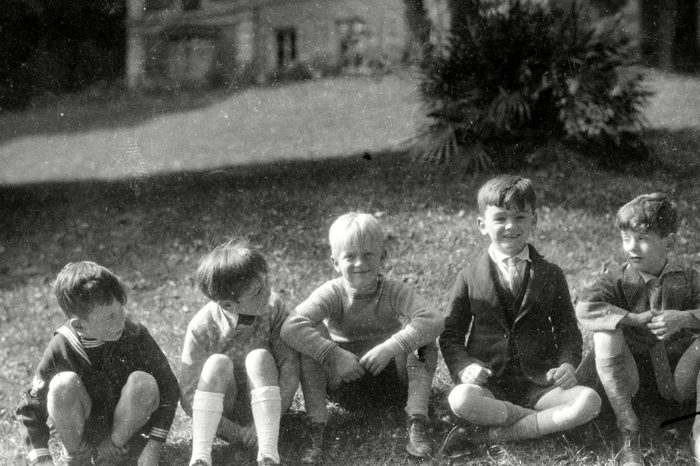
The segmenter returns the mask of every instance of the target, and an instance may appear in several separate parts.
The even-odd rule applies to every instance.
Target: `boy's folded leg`
[[[325,437],[326,423],[319,423],[311,422],[308,432],[310,439],[310,445],[304,451],[301,456],[300,462],[303,464],[319,464],[323,462],[325,451]]]
[[[621,432],[621,441],[622,445],[616,456],[616,463],[620,466],[644,466],[643,456],[641,452],[640,435],[638,431],[629,431],[623,429]]]
[[[93,466],[93,456],[95,452],[95,448],[83,441],[77,451],[70,452],[63,450],[56,464],[59,466]]]
[[[430,439],[429,433],[428,418],[420,415],[409,416],[408,425],[408,441],[406,447],[406,451],[412,456],[421,458],[430,456],[432,452],[432,442]]]

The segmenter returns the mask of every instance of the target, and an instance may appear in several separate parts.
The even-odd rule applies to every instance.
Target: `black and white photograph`
[[[0,10],[0,362],[0,465],[57,466],[411,465],[432,466],[667,466],[700,464],[700,0],[3,0]]]

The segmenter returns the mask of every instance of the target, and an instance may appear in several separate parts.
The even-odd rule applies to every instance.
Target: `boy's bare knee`
[[[584,418],[586,418],[586,422],[596,417],[600,411],[602,402],[601,398],[596,391],[588,387],[581,387],[582,389],[579,397],[581,405],[581,410]]]
[[[624,350],[627,345],[622,330],[619,329],[611,331],[599,331],[593,333],[593,339],[596,357],[597,358],[603,358],[616,356],[623,353]]]
[[[54,416],[56,412],[62,408],[74,409],[81,405],[86,418],[91,408],[91,399],[86,390],[81,379],[75,372],[69,371],[57,373],[50,381],[47,396],[47,407],[50,415]]]
[[[122,389],[122,396],[126,395],[132,400],[136,400],[143,405],[144,409],[148,409],[152,412],[159,406],[160,392],[156,380],[152,375],[142,371],[134,371],[129,376],[125,385]]]
[[[68,371],[64,371],[57,374],[52,378],[49,384],[49,396],[52,394],[56,395],[60,394],[64,396],[76,393],[76,387],[82,385],[82,381],[76,372]]]
[[[258,348],[248,353],[246,357],[245,362],[246,369],[249,373],[252,370],[259,370],[260,367],[269,368],[276,367],[274,358],[270,352],[266,349]]]
[[[449,393],[448,400],[449,404],[453,411],[463,409],[476,401],[483,396],[483,390],[480,386],[473,384],[459,384]]]
[[[228,381],[233,378],[234,366],[233,362],[230,357],[223,354],[213,354],[207,358],[202,370],[201,376],[207,380],[222,379]]]

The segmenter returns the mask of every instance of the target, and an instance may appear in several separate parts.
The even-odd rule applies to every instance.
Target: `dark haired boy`
[[[479,260],[461,271],[454,286],[444,330],[439,341],[444,360],[456,384],[448,398],[451,409],[462,422],[449,433],[443,444],[443,454],[453,456],[480,444],[533,438],[569,429],[587,422],[599,413],[601,399],[592,389],[578,385],[574,371],[581,359],[582,338],[577,325],[565,277],[560,269],[543,258],[528,241],[536,225],[536,195],[529,179],[504,174],[488,181],[480,188],[478,195],[479,216],[477,222],[478,230],[492,242]]]
[[[143,446],[139,459],[139,466],[157,466],[162,446],[172,423],[179,397],[177,380],[164,354],[146,329],[125,316],[126,290],[120,279],[105,267],[88,261],[67,264],[59,273],[53,287],[58,302],[69,321],[56,331],[41,359],[31,388],[24,395],[16,414],[26,431],[25,436],[30,464],[53,465],[48,446],[50,428],[55,431],[62,445],[61,464],[74,465],[110,464],[126,456],[131,447]],[[147,443],[137,441],[147,437]]]
[[[258,444],[257,464],[278,464],[280,459],[277,447],[281,414],[289,408],[299,383],[299,355],[279,339],[280,328],[287,315],[284,304],[278,295],[271,292],[268,280],[268,266],[263,256],[244,242],[231,241],[217,247],[202,258],[195,278],[201,290],[211,301],[200,310],[189,323],[183,347],[181,369],[182,407],[192,417],[193,443],[190,465],[212,465],[211,449],[216,434],[231,442],[240,442],[249,447]]]
[[[660,396],[668,400],[682,401],[689,399],[697,391],[700,362],[700,343],[696,337],[700,324],[700,279],[697,272],[690,268],[684,268],[668,260],[668,255],[674,245],[678,222],[676,209],[666,195],[658,193],[640,195],[619,209],[616,219],[627,261],[623,266],[606,273],[583,292],[576,308],[577,316],[583,327],[593,332],[596,369],[614,412],[621,435],[621,448],[617,456],[618,464],[628,466],[642,465],[638,417],[632,408],[632,399],[639,389],[640,379],[654,382]],[[693,454],[699,459],[700,422],[696,419],[693,428]]]

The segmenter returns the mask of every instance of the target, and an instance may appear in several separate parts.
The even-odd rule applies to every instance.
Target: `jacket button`
[[[504,339],[508,339],[508,334],[506,333],[504,333],[503,336]]]

